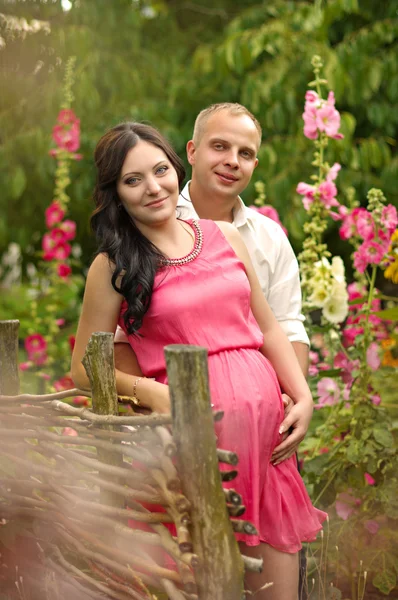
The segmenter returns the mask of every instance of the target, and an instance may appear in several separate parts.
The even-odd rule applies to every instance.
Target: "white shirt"
[[[298,263],[287,237],[280,226],[274,221],[252,209],[247,207],[239,197],[239,204],[234,210],[234,219],[233,224],[238,230],[246,245],[265,297],[279,323],[291,342],[300,342],[310,345],[309,339],[303,324],[304,317],[301,313],[301,292]],[[189,181],[180,194],[177,206],[177,213],[179,218],[186,219],[199,218],[190,199],[189,186]]]

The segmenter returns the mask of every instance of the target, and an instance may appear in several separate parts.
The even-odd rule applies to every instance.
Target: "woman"
[[[301,402],[312,412],[311,395],[290,343],[280,328],[265,300],[244,244],[232,224],[209,221],[182,221],[177,219],[175,210],[184,172],[181,161],[164,138],[150,126],[134,123],[124,123],[108,131],[98,143],[95,153],[97,180],[94,196],[96,207],[92,219],[92,225],[99,242],[99,251],[88,273],[85,295],[72,361],[72,376],[77,387],[88,387],[88,380],[81,363],[88,339],[94,331],[115,331],[118,322],[126,333],[144,376],[132,376],[116,370],[118,394],[133,396],[144,407],[160,413],[169,412],[170,408],[163,347],[171,343],[197,344],[208,348],[211,398],[215,408],[224,410],[225,415],[217,431],[219,446],[237,451],[240,461],[239,475],[233,485],[243,497],[246,507],[245,517],[257,526],[258,536],[237,535],[244,553],[264,557],[264,573],[248,576],[247,584],[253,592],[272,580],[273,587],[256,593],[257,600],[297,600],[298,576],[298,552],[302,541],[313,540],[326,515],[312,507],[293,457],[275,466],[270,463],[273,448],[280,442],[279,427],[284,415],[280,387],[296,402]]]

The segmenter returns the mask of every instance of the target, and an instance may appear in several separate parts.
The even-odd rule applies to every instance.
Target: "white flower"
[[[340,283],[345,283],[345,269],[344,264],[340,256],[335,256],[332,260],[331,271],[334,278],[334,279]]]
[[[329,299],[331,288],[326,282],[320,282],[319,284],[313,287],[313,290],[311,295],[308,299],[311,304],[316,307],[322,308],[327,300]]]
[[[337,324],[345,320],[348,314],[348,294],[344,283],[334,282],[329,298],[325,302],[323,306],[323,315],[329,322]]]

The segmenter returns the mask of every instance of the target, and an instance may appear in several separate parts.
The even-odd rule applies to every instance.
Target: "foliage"
[[[159,1],[101,0],[94,2],[72,2],[71,11],[64,11],[60,1],[19,3],[0,0],[1,67],[0,86],[5,91],[0,98],[0,179],[3,192],[0,207],[7,216],[0,224],[0,254],[13,240],[22,246],[24,261],[35,260],[34,247],[43,232],[41,216],[52,190],[53,167],[45,158],[51,128],[61,101],[63,72],[68,56],[76,56],[75,109],[86,125],[81,139],[83,162],[71,168],[71,218],[80,224],[77,240],[82,247],[85,264],[93,251],[93,240],[88,234],[89,199],[93,185],[92,155],[94,144],[106,128],[123,119],[148,119],[169,136],[182,157],[197,112],[212,101],[241,101],[258,116],[264,129],[264,140],[259,155],[258,179],[264,181],[268,201],[281,213],[296,251],[302,242],[305,214],[295,193],[296,182],[307,176],[310,152],[300,133],[298,114],[309,73],[310,57],[316,52],[324,57],[326,75],[342,110],[341,129],[345,140],[331,150],[330,160],[343,165],[340,187],[344,197],[354,188],[362,198],[370,187],[382,187],[392,203],[397,201],[396,185],[398,160],[395,154],[398,116],[393,108],[398,99],[397,20],[394,3],[350,0],[282,1],[265,2],[249,0],[242,5],[231,0],[216,3],[205,0],[182,4],[176,0]],[[254,187],[249,187],[245,199],[251,205],[255,196]],[[332,239],[335,228],[332,223],[325,239]]]
[[[313,343],[317,351],[311,353],[311,383],[318,401],[316,415],[311,433],[304,442],[305,474],[315,500],[328,510],[331,516],[331,532],[333,545],[339,548],[341,568],[354,582],[354,574],[359,572],[360,562],[375,587],[387,595],[396,585],[398,503],[396,497],[398,462],[395,425],[380,381],[392,375],[393,364],[380,357],[384,350],[394,347],[398,309],[393,307],[381,311],[381,300],[387,300],[375,287],[377,267],[386,268],[385,254],[392,251],[398,221],[396,208],[388,204],[380,190],[369,190],[367,208],[347,207],[338,202],[335,182],[340,165],[330,166],[325,157],[330,138],[338,138],[339,120],[331,91],[327,101],[322,99],[322,87],[328,82],[320,77],[322,64],[318,56],[313,59],[315,79],[311,84],[318,92],[307,91],[304,115],[304,135],[315,143],[313,185],[300,183],[298,189],[309,216],[303,228],[307,235],[300,258],[306,310],[323,309],[319,325],[313,326]],[[344,267],[338,256],[328,260],[331,255],[323,239],[329,217],[342,221],[340,236],[351,242],[355,250],[352,256],[356,281],[347,287],[344,276]],[[353,585],[353,600],[362,598]]]

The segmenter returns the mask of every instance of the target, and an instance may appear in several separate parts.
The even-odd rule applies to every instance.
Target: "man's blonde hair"
[[[223,110],[227,111],[232,115],[247,115],[253,122],[259,135],[259,141],[261,145],[262,132],[261,125],[253,114],[244,106],[238,103],[232,103],[227,102],[223,103],[219,103],[211,105],[199,113],[195,121],[193,133],[193,140],[195,145],[199,145],[204,132],[207,121],[212,115]]]

